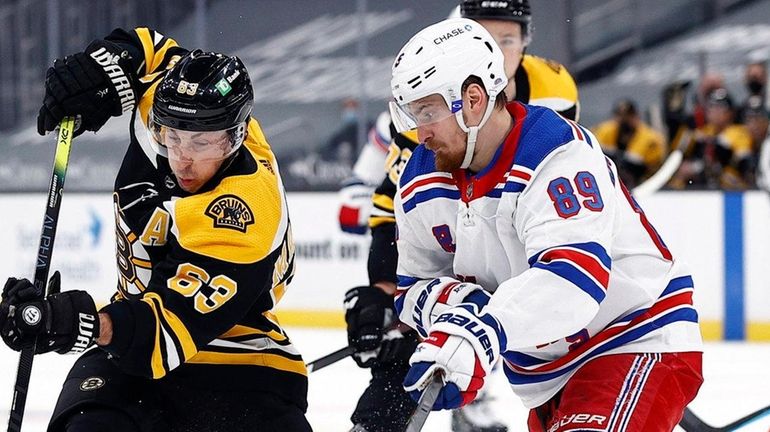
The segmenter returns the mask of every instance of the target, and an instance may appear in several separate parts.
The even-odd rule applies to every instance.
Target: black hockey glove
[[[376,287],[368,286],[359,286],[346,291],[344,305],[349,345],[356,349],[353,358],[360,367],[367,368],[392,361],[402,352],[402,347],[407,340],[396,326],[398,322],[395,318],[395,314],[392,297]]]
[[[33,284],[27,279],[8,278],[3,290],[0,305],[0,335],[7,346],[16,351],[20,351],[25,346],[29,346],[37,335],[36,354],[54,351],[62,354],[82,352],[93,344],[99,333],[99,321],[95,305],[90,295],[83,291],[72,291],[60,292],[60,275],[58,271],[50,278],[49,285],[51,294],[42,299]]]
[[[136,100],[130,68],[130,55],[118,45],[104,40],[96,40],[89,45],[84,52],[78,53],[55,60],[53,67],[49,68],[46,75],[44,100],[38,116],[38,133],[42,135],[55,129],[63,117],[70,115],[80,116],[81,124],[76,131],[76,135],[86,130],[93,131],[99,130],[109,118],[133,109]]]

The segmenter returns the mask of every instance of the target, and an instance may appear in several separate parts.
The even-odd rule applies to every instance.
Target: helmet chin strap
[[[462,114],[462,109],[455,113],[456,120],[461,129],[468,134],[467,138],[465,155],[460,167],[462,169],[467,169],[470,165],[472,161],[476,144],[477,136],[480,129],[486,122],[491,115],[496,99],[496,95],[494,95],[489,97],[485,112],[480,122],[477,126],[472,126],[470,127],[466,126]]]

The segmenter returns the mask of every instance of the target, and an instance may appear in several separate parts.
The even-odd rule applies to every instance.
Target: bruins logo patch
[[[205,215],[213,219],[215,228],[227,228],[237,230],[245,233],[248,226],[254,223],[254,217],[253,213],[245,202],[235,195],[224,195],[217,198],[209,205],[205,211]]]
[[[95,377],[89,377],[82,381],[79,387],[82,392],[90,391],[99,389],[105,385],[105,381],[103,378],[94,376]]]

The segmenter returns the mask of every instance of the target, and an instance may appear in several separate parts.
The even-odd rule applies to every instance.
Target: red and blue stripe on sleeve
[[[611,267],[611,260],[604,247],[595,242],[588,242],[557,246],[543,250],[529,259],[530,267],[543,269],[551,272],[569,281],[592,297],[599,304],[605,297],[608,286]]]

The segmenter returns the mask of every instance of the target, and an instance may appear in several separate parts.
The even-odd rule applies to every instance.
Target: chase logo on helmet
[[[465,28],[456,28],[439,37],[434,39],[434,44],[438,45],[448,40],[453,37],[463,34],[467,31],[470,31],[474,28],[470,25],[465,25]]]
[[[209,205],[205,211],[205,215],[213,219],[215,228],[226,228],[236,230],[245,233],[248,225],[254,224],[254,217],[253,213],[245,202],[235,195],[224,195],[217,198]]]

